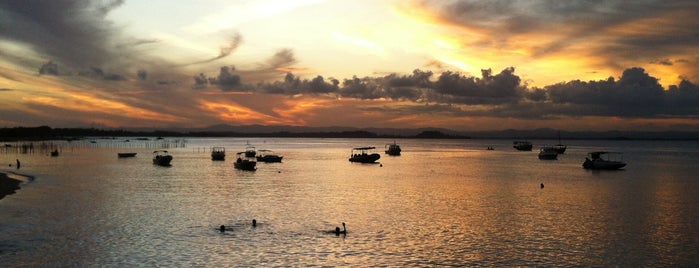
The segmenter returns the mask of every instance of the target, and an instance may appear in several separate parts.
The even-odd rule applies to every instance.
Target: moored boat
[[[392,144],[386,144],[385,147],[385,153],[389,155],[396,156],[400,155],[402,150],[401,149],[399,145],[394,141],[394,143]]]
[[[212,160],[217,161],[221,161],[225,160],[225,156],[226,156],[224,147],[212,147],[211,150],[211,156]]]
[[[284,157],[273,153],[272,150],[263,149],[256,151],[259,153],[256,157],[257,161],[260,162],[282,162],[282,158]]]
[[[118,153],[118,157],[121,158],[135,157],[137,154],[138,153],[129,152],[127,153]]]
[[[582,165],[584,169],[609,170],[614,170],[623,168],[627,165],[622,159],[622,153],[616,152],[596,151],[598,152],[590,152]]]
[[[248,143],[244,152],[246,158],[247,157],[255,157],[257,153],[255,147],[251,145]]]
[[[234,163],[234,168],[242,170],[253,171],[257,170],[256,169],[256,164],[257,162],[253,159],[255,158],[244,158],[245,154],[245,152],[240,152],[236,154],[239,156],[238,157],[236,161]]]
[[[173,158],[166,150],[156,150],[155,152],[154,150],[153,164],[159,165],[162,166],[168,166],[172,165],[170,163]]]
[[[513,144],[513,148],[514,148],[521,151],[531,151],[533,147],[532,143],[528,141],[514,141]]]
[[[541,160],[556,160],[558,155],[558,152],[556,148],[549,146],[545,146],[541,147],[539,152],[538,157]]]
[[[378,153],[374,153],[371,151],[375,149],[375,147],[359,147],[351,149],[351,154],[349,160],[350,162],[369,163],[373,163],[377,160],[380,159],[380,155]]]

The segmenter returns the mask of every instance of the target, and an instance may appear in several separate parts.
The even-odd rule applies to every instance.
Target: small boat
[[[596,151],[598,152],[590,152],[586,158],[582,166],[586,169],[607,170],[614,170],[622,168],[627,165],[622,160],[622,153],[616,152]]]
[[[488,150],[494,150],[494,147],[493,146],[489,146],[485,149]]]
[[[541,160],[556,160],[558,155],[558,151],[556,148],[549,146],[545,146],[541,147],[539,152],[538,157]]]
[[[58,149],[56,149],[50,152],[50,156],[55,157],[59,156],[59,152]]]
[[[256,156],[257,161],[260,162],[282,162],[283,157],[273,153],[271,150],[261,149],[261,150],[256,151],[260,153]]]
[[[136,153],[130,152],[128,153],[118,153],[118,157],[121,158],[134,157],[138,154]]]
[[[401,149],[399,145],[394,141],[394,143],[392,144],[386,144],[385,147],[385,153],[389,155],[396,156],[400,155],[402,150]]]
[[[153,152],[154,155],[153,160],[153,164],[163,166],[170,166],[170,163],[173,158],[166,150],[157,150]]]
[[[234,168],[242,170],[255,171],[256,169],[256,164],[257,162],[253,159],[255,158],[248,159],[250,158],[243,158],[244,155],[245,157],[245,152],[241,152],[237,153],[238,157],[236,161],[235,163],[234,161]]]
[[[567,148],[567,146],[561,143],[560,135],[560,131],[558,134],[558,144],[557,144],[553,147],[557,150],[558,154],[564,154]]]
[[[378,153],[374,153],[371,151],[375,149],[375,147],[359,147],[351,149],[351,154],[349,160],[350,162],[369,163],[373,163],[377,160],[380,159],[380,155]]]
[[[212,160],[217,161],[224,161],[225,159],[225,148],[223,147],[212,147],[211,150],[211,156]]]
[[[248,143],[245,150],[244,155],[245,153],[245,157],[254,157],[256,156],[256,152],[255,147],[251,145]]]
[[[521,151],[531,151],[533,147],[534,146],[530,143],[532,142],[524,141],[514,141],[513,144],[513,148],[514,148]]]

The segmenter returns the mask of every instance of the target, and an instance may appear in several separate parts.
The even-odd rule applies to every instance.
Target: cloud
[[[236,74],[230,73],[236,69],[233,67],[224,66],[220,68],[220,71],[217,77],[208,79],[209,83],[214,85],[218,85],[222,89],[228,91],[233,89],[242,85],[240,76]],[[195,80],[196,83],[196,77]]]
[[[219,55],[215,57],[208,59],[187,64],[183,66],[191,65],[207,63],[215,61],[224,58],[228,56],[239,47],[242,42],[242,36],[240,33],[236,32],[230,37],[230,42],[226,45],[221,47],[220,50]]]
[[[54,63],[51,61],[48,62],[40,67],[39,70],[39,74],[44,75],[58,75],[58,65]]]
[[[2,27],[0,27],[0,35],[7,39],[30,44],[38,51],[63,64],[75,69],[81,69],[87,66],[105,66],[119,62],[127,55],[135,53],[128,47],[119,47],[120,32],[118,27],[106,19],[107,13],[123,4],[122,0],[104,1],[74,0],[56,0],[52,1],[0,1],[0,10]]]

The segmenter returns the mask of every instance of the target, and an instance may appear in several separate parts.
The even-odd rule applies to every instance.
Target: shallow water
[[[539,160],[535,152],[515,152],[509,140],[397,140],[404,152],[400,157],[382,156],[379,164],[359,164],[347,162],[351,146],[382,146],[394,140],[372,139],[285,139],[281,138],[221,139],[189,138],[185,148],[169,148],[174,157],[171,167],[153,166],[151,160],[152,148],[113,148],[114,141],[99,140],[91,146],[65,146],[59,158],[41,154],[0,154],[0,164],[23,160],[19,172],[32,175],[36,178],[0,201],[0,263],[10,266],[365,266],[699,266],[699,168],[699,144],[695,142],[635,141],[570,141],[568,151],[552,162]],[[234,152],[244,150],[247,141],[261,149],[272,149],[285,157],[282,163],[259,163],[257,172],[233,170]],[[586,152],[598,150],[622,151],[628,166],[622,171],[589,171],[581,168]],[[213,146],[226,146],[227,161],[211,161],[208,149]],[[328,232],[346,221],[349,234],[340,236]],[[139,152],[136,158],[116,158],[117,151]],[[218,232],[219,225],[227,225],[232,231]],[[558,141],[532,141],[537,146]],[[257,219],[258,227],[251,227],[251,219]],[[494,145],[495,151],[483,150]]]

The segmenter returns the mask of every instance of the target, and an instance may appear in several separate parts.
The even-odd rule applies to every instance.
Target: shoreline
[[[0,170],[0,200],[2,200],[5,196],[10,195],[15,193],[17,192],[15,191],[20,189],[19,185],[23,182],[22,181],[15,179],[11,178],[6,174],[8,173],[2,172]]]
[[[35,179],[34,176],[17,173],[12,171],[4,170],[0,170],[0,200],[9,195],[15,194],[17,189],[18,190],[21,188],[20,185],[31,182]]]

